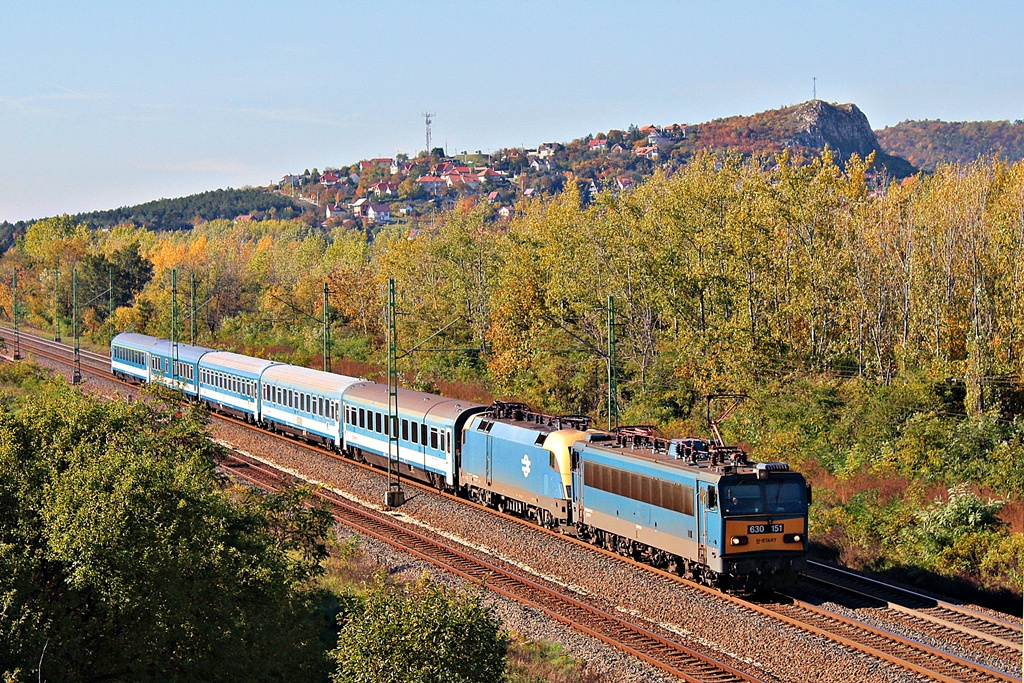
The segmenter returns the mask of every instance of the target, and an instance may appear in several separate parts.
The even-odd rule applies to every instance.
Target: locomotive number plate
[[[748,526],[748,535],[769,534],[776,534],[784,532],[784,524],[753,524]]]

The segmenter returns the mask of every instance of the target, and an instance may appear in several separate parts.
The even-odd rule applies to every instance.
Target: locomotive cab
[[[719,501],[722,523],[720,538],[724,573],[730,576],[744,589],[764,588],[785,583],[806,566],[808,489],[803,475],[789,470],[783,463],[761,463],[752,468],[743,468],[742,472],[722,476],[718,484]]]

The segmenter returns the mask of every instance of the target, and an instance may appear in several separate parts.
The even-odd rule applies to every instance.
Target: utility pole
[[[816,77],[812,77],[812,99],[816,100],[817,99],[816,92]]]
[[[197,313],[196,308],[196,289],[194,272],[190,272],[190,344],[195,346],[197,333],[196,318]]]
[[[173,381],[175,370],[178,357],[177,320],[177,306],[176,302],[177,294],[177,286],[176,269],[171,269],[171,283],[172,287],[171,300],[171,328],[172,354],[172,363],[169,374]]]
[[[74,344],[74,364],[73,369],[72,384],[75,385],[82,383],[81,365],[80,344],[78,324],[78,308],[77,285],[77,267],[73,267],[72,278],[72,329]]]
[[[54,334],[54,342],[61,342],[58,302],[59,278],[59,270],[55,268],[54,273],[53,306]]]
[[[114,335],[113,308],[112,268],[108,268],[108,322],[110,333],[109,331],[108,347],[112,344],[112,340]]]
[[[608,295],[607,300],[607,361],[608,403],[607,407],[608,415],[608,430],[610,431],[617,426],[617,408],[616,353],[614,296]]]
[[[329,325],[330,321],[329,314],[329,290],[328,283],[325,281],[323,288],[323,372],[331,372],[331,364],[329,352],[330,346],[330,329]]]
[[[388,280],[388,310],[387,314],[388,334],[388,399],[389,409],[388,422],[388,488],[385,499],[385,507],[400,507],[405,501],[405,496],[400,483],[398,427],[399,423],[397,389],[398,379],[397,362],[398,358],[397,347],[397,319],[395,285],[393,277]]]
[[[13,272],[12,295],[12,311],[14,324],[15,340],[15,348],[13,356],[13,360],[21,360],[20,343],[20,332],[18,324],[17,286],[17,269],[15,268]]]

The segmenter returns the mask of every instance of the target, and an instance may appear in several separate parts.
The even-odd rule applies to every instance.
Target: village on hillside
[[[586,202],[605,190],[616,192],[628,189],[658,168],[670,169],[683,159],[672,156],[678,143],[686,138],[687,127],[679,124],[663,128],[652,125],[590,136],[565,144],[544,142],[535,149],[505,148],[494,154],[470,153],[448,156],[439,148],[412,159],[400,154],[394,158],[374,158],[349,166],[285,175],[274,189],[282,194],[316,206],[327,225],[348,227],[380,225],[404,220],[415,221],[440,211],[453,209],[460,201],[470,205],[485,201],[494,207],[494,220],[509,220],[514,214],[517,201],[560,191],[569,178],[576,178]]]

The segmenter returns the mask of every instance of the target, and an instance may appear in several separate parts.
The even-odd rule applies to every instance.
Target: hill
[[[808,158],[818,156],[826,146],[838,153],[840,160],[847,161],[853,153],[863,157],[876,153],[876,166],[883,167],[893,176],[900,178],[917,172],[905,159],[886,153],[873,132],[865,115],[854,103],[834,104],[818,100],[812,100],[801,104],[763,112],[749,116],[734,116],[694,126],[685,140],[675,148],[684,153],[691,153],[704,148],[739,152],[745,155],[763,155],[776,154],[788,149],[797,158]]]
[[[998,155],[1012,162],[1024,159],[1024,121],[945,122],[936,120],[908,121],[875,132],[882,149],[905,158],[923,170],[933,171],[938,163],[969,163],[983,155]]]
[[[254,218],[291,218],[300,216],[307,208],[294,199],[258,189],[232,189],[228,188],[205,192],[180,198],[157,200],[134,206],[79,214],[74,217],[77,222],[88,222],[91,226],[100,228],[129,223],[155,230],[174,230],[191,228],[199,220],[233,219],[241,215],[250,215]]]

